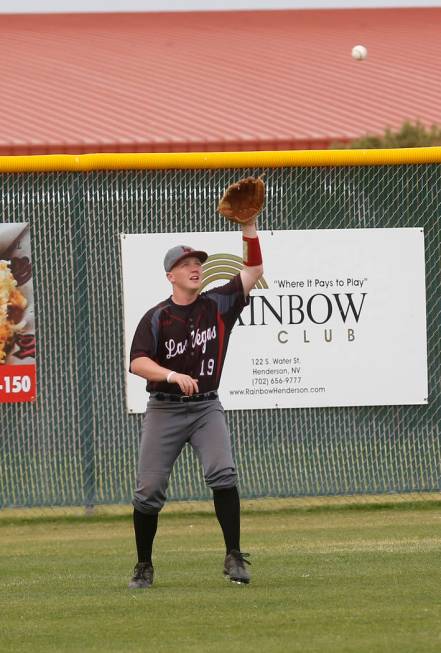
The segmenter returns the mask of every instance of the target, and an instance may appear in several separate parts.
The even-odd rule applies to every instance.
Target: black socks
[[[216,515],[221,526],[225,542],[227,554],[234,549],[240,551],[240,502],[237,487],[223,489],[213,489],[213,496]]]
[[[133,519],[137,551],[138,558],[138,562],[145,562],[151,564],[151,560],[153,541],[156,533],[158,521],[158,514],[145,514],[135,509],[134,508]]]
[[[223,489],[213,489],[213,495],[215,511],[222,530],[225,542],[227,554],[233,549],[240,551],[240,502],[237,487]],[[151,563],[153,541],[157,530],[158,518],[158,514],[145,514],[135,509],[133,513],[133,520],[137,552],[139,562]]]

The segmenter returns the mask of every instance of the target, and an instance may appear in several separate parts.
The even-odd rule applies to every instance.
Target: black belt
[[[218,393],[213,391],[206,393],[194,394],[190,396],[184,395],[169,394],[160,392],[156,393],[151,393],[149,397],[162,401],[166,401],[177,402],[181,403],[202,401],[209,400],[214,400],[218,398]]]

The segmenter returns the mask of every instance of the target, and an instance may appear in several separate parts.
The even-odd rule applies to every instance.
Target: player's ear
[[[172,271],[168,272],[166,274],[167,279],[172,283],[174,282],[174,275]]]

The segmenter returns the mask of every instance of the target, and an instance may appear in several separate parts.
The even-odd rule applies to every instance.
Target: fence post
[[[94,397],[92,361],[92,340],[91,317],[89,292],[90,274],[90,258],[89,254],[91,245],[84,193],[86,185],[82,183],[82,177],[84,173],[74,173],[74,194],[72,199],[73,237],[73,252],[75,323],[77,382],[76,388],[78,411],[78,423],[81,445],[81,457],[83,485],[83,501],[87,515],[92,513],[95,504],[96,496],[95,488],[96,484],[94,445],[94,416],[93,405]]]

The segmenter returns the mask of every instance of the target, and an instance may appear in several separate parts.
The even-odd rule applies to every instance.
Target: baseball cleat
[[[233,549],[230,553],[226,555],[224,563],[224,577],[237,584],[249,584],[251,579],[250,574],[244,564],[250,565],[251,563],[245,558],[250,555],[247,553],[243,553]]]
[[[135,565],[133,577],[129,583],[128,588],[131,589],[141,589],[150,587],[153,584],[154,572],[153,566],[149,563],[138,563]]]

